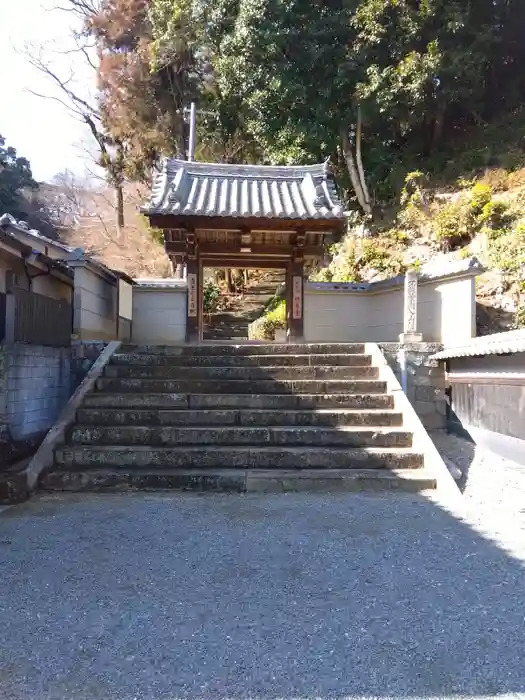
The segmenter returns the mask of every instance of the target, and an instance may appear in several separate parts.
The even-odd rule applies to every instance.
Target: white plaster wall
[[[73,295],[73,290],[71,286],[66,284],[55,278],[48,275],[42,275],[32,280],[32,291],[41,295],[58,300],[64,299],[69,303],[71,303]]]
[[[320,291],[306,285],[304,304],[304,332],[306,342],[362,342],[396,342],[403,331],[403,314],[404,310],[403,289],[398,287],[376,291],[358,291],[339,289]],[[422,333],[424,341],[455,345],[469,341],[475,334],[475,281],[473,277],[437,279],[418,286],[418,331]]]
[[[25,278],[25,274],[23,262],[14,258],[7,260],[3,258],[0,258],[0,292],[5,294],[6,290],[6,275],[8,271],[12,271],[16,274]]]
[[[171,288],[154,288],[137,286],[133,288],[133,311],[132,342],[140,344],[160,344],[164,345],[177,344],[185,341],[186,329],[187,297],[187,287],[183,285]]]
[[[475,288],[475,279],[471,277],[442,282],[435,287],[441,299],[441,342],[446,346],[464,344],[476,336],[476,311]]]
[[[367,293],[367,324],[361,334],[360,340],[365,340],[369,342],[386,342],[398,340],[399,336],[403,331],[403,317],[404,301],[402,288],[394,288],[389,290],[376,293]]]
[[[317,292],[309,291],[306,285],[304,297],[304,337],[307,342],[322,342],[326,341],[343,342],[350,342],[363,340],[362,330],[368,325],[367,308],[368,298],[361,293],[343,292],[336,291],[328,292]]]
[[[133,294],[133,288],[131,284],[121,279],[118,280],[119,292],[118,296],[119,298],[119,316],[125,319],[132,320]]]
[[[40,275],[33,278],[31,282],[31,291],[57,300],[63,299],[71,303],[72,299],[72,286],[65,283],[50,275],[44,274],[38,274],[43,270],[29,266],[29,270],[32,277],[36,274]],[[0,293],[6,293],[6,275],[8,271],[15,273],[20,279],[24,289],[28,289],[28,283],[25,268],[22,261],[13,257],[8,260],[0,258]]]
[[[116,338],[117,330],[117,286],[87,267],[83,266],[75,266],[74,317],[74,331],[81,339],[96,340],[112,340]]]

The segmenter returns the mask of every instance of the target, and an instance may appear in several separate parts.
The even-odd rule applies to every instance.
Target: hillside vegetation
[[[366,279],[391,275],[435,257],[478,255],[492,271],[480,281],[480,330],[522,324],[523,206],[525,66],[525,5],[522,0],[335,0],[329,3],[303,0],[66,0],[60,6],[78,21],[74,39],[96,73],[96,94],[88,102],[75,94],[67,77],[50,74],[48,62],[33,61],[45,79],[51,78],[67,104],[91,130],[97,160],[110,191],[99,194],[112,203],[66,228],[68,236],[110,263],[136,274],[167,272],[167,262],[155,239],[129,203],[130,192],[149,184],[151,168],[160,156],[188,157],[188,111],[191,101],[197,103],[197,159],[204,161],[286,164],[321,162],[329,157],[353,223],[344,241],[336,245],[330,267],[317,273],[323,279]],[[35,188],[28,163],[0,140],[0,200],[17,207],[16,189],[22,186]],[[113,224],[101,209],[113,208]]]
[[[519,110],[495,123],[473,130],[451,160],[421,160],[422,169],[407,173],[397,204],[383,210],[373,222],[358,217],[349,227],[342,241],[331,248],[332,259],[329,265],[315,273],[314,279],[321,281],[359,281],[385,278],[401,273],[409,267],[417,268],[429,261],[436,263],[476,256],[488,270],[477,281],[478,319],[478,333],[487,333],[525,326],[525,112]]]

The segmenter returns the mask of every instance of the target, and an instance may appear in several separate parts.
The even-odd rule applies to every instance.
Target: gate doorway
[[[150,225],[163,231],[166,252],[175,266],[186,265],[188,292],[186,328],[186,341],[192,343],[204,340],[203,307],[203,272],[205,268],[262,269],[280,269],[286,280],[286,332],[288,341],[300,342],[303,338],[303,283],[305,272],[325,255],[326,243],[343,231],[345,218],[329,162],[313,165],[297,166],[236,165],[232,164],[190,162],[173,159],[165,161],[154,180],[151,201],[142,211],[149,219]]]
[[[202,314],[203,318],[202,340],[216,342],[231,341],[246,342],[263,338],[253,338],[254,329],[253,322],[262,317],[266,309],[277,309],[273,317],[281,319],[280,311],[286,303],[286,274],[284,269],[220,268],[203,268]],[[282,314],[284,323],[280,324],[273,336],[263,339],[270,341],[284,340],[286,336],[286,313]]]

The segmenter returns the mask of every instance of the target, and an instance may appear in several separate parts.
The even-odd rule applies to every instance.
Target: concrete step
[[[203,425],[212,426],[216,425],[271,426],[287,425],[292,426],[352,426],[402,426],[402,414],[391,410],[361,410],[331,409],[307,410],[223,409],[132,409],[82,408],[77,411],[77,423],[87,425],[114,426],[118,425],[135,426]]]
[[[291,344],[246,342],[238,344],[231,343],[219,344],[215,343],[205,344],[172,346],[150,345],[135,345],[125,344],[120,347],[120,353],[124,353],[172,356],[187,356],[198,357],[214,355],[229,356],[280,355],[317,354],[364,354],[365,346],[361,343],[316,343]]]
[[[321,446],[377,447],[412,447],[412,434],[401,429],[343,426],[338,428],[291,426],[266,427],[222,426],[175,427],[171,426],[154,427],[150,426],[92,426],[76,425],[70,432],[68,442],[72,444],[93,445],[138,445],[175,447],[185,445],[197,446],[204,445],[224,447],[241,445],[250,446],[304,446],[308,447]]]
[[[386,393],[386,382],[377,380],[264,380],[186,380],[156,379],[108,378],[97,379],[97,390],[104,392],[176,393],[219,394],[316,394],[357,393],[370,394]]]
[[[353,394],[349,393],[333,394],[225,394],[135,393],[131,392],[121,393],[103,393],[98,391],[87,395],[84,400],[83,407],[88,408],[133,409],[218,409],[222,410],[229,409],[303,410],[338,409],[342,408],[355,410],[384,409],[390,410],[394,408],[394,397],[385,393],[369,394]]]
[[[153,366],[144,366],[132,365],[130,366],[108,366],[105,370],[105,377],[112,378],[122,378],[149,379],[158,378],[196,380],[244,380],[249,381],[263,379],[282,379],[287,380],[312,379],[376,379],[378,375],[378,368],[370,366],[277,366],[255,367],[234,366],[228,367],[180,367],[167,365]]]
[[[418,492],[436,488],[436,479],[424,469],[409,470],[356,469],[352,470],[325,469],[321,470],[309,469],[277,472],[257,470],[161,470],[123,469],[101,469],[71,472],[54,470],[45,474],[40,485],[40,489],[51,491],[120,492],[124,490],[165,490],[227,492],[259,492],[264,493],[314,491],[318,492],[373,491],[396,490],[410,492]]]
[[[250,355],[202,355],[169,355],[134,353],[116,353],[111,359],[110,366],[141,366],[206,367],[211,366],[215,367],[244,366],[260,367],[267,366],[317,366],[321,365],[336,366],[371,366],[371,356],[362,354],[300,354],[296,355],[286,354],[282,355],[274,354],[262,355],[258,354]]]
[[[62,470],[81,471],[88,468],[100,469],[116,467],[126,469],[141,468],[154,469],[158,468],[179,469],[305,469],[415,469],[423,466],[423,456],[408,448],[293,447],[188,447],[110,446],[74,446],[64,445],[55,451],[55,465]]]

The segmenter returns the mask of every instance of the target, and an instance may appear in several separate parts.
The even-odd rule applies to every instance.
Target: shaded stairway
[[[94,392],[87,396],[64,445],[56,450],[54,470],[44,477],[42,486],[49,489],[168,488],[235,491],[316,488],[358,489],[397,488],[416,490],[435,487],[435,480],[425,472],[423,456],[412,448],[412,434],[403,428],[403,415],[394,409],[394,401],[361,345],[336,344],[274,345],[223,345],[167,347],[124,347],[112,359]]]

